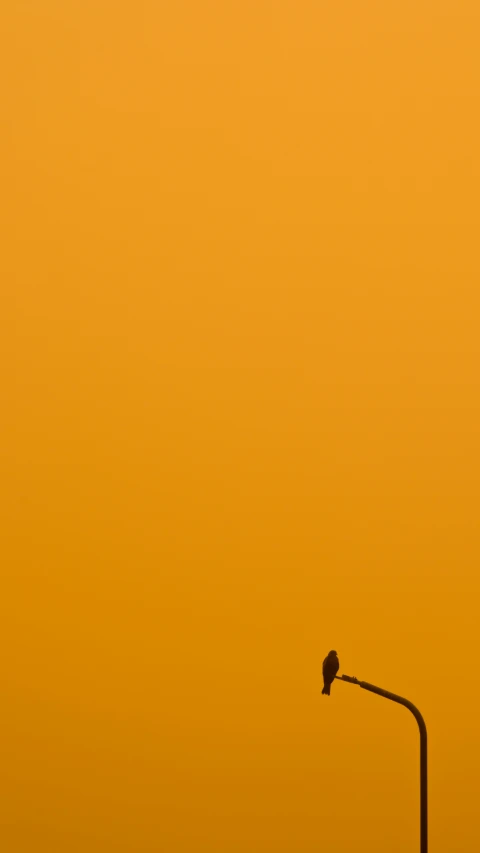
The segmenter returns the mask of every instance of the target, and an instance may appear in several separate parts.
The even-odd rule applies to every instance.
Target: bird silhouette
[[[331,650],[323,662],[323,671],[324,687],[321,694],[330,695],[330,687],[339,669],[339,661],[336,650]]]

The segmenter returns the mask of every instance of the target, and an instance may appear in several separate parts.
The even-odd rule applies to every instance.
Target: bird
[[[330,687],[339,669],[339,659],[335,650],[331,650],[323,662],[323,671],[324,687],[321,694],[330,695]]]

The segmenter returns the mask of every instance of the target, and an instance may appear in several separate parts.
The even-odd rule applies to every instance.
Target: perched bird
[[[323,662],[323,671],[324,687],[321,694],[330,695],[330,687],[339,669],[339,660],[336,651],[331,650]]]

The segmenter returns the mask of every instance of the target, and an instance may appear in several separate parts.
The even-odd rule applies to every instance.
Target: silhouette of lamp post
[[[428,849],[428,821],[427,776],[427,731],[424,719],[420,712],[409,700],[364,681],[359,681],[357,678],[346,675],[336,676],[336,679],[360,686],[361,688],[377,694],[402,705],[409,709],[414,716],[418,724],[420,735],[420,853],[427,853]]]

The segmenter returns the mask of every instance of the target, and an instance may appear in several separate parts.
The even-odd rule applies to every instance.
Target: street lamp
[[[358,685],[362,688],[398,703],[408,708],[414,716],[418,724],[420,735],[420,853],[427,853],[428,849],[428,834],[427,809],[428,805],[427,792],[427,731],[425,722],[420,712],[409,700],[371,684],[347,675],[335,676],[339,680]]]

